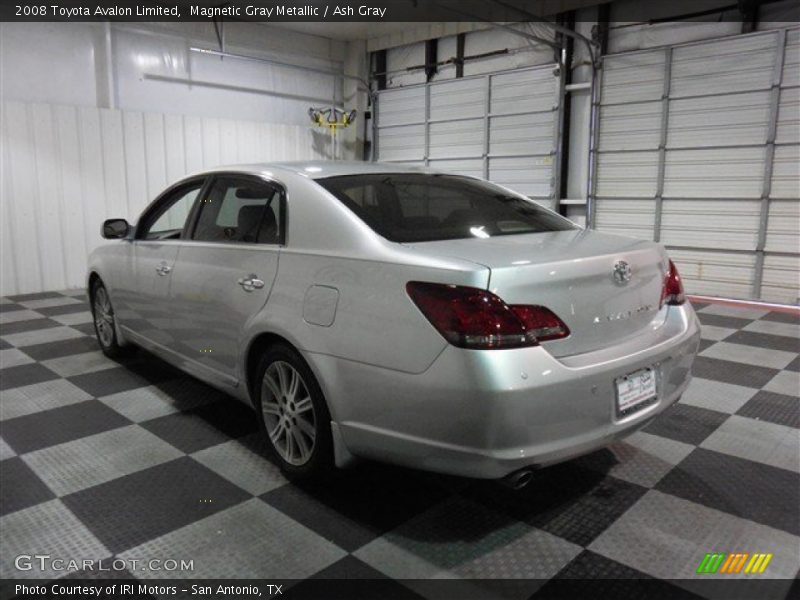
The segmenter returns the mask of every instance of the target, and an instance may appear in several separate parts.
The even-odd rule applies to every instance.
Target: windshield
[[[334,195],[376,232],[390,241],[404,243],[469,238],[485,238],[499,236],[576,229],[574,224],[528,199],[514,194],[487,182],[459,176],[411,173],[389,173],[385,174],[351,175],[317,179],[316,182]]]

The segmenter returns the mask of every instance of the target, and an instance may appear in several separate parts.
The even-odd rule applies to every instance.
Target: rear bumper
[[[558,360],[541,347],[495,351],[470,351],[448,346],[424,374],[401,373],[319,355],[308,357],[321,377],[344,443],[351,454],[422,469],[477,478],[499,478],[524,467],[548,465],[590,452],[640,429],[679,398],[690,379],[690,369],[699,344],[700,328],[691,306],[664,308],[659,325],[636,339],[620,346]],[[624,418],[617,418],[615,379],[645,367],[656,367],[658,401]]]

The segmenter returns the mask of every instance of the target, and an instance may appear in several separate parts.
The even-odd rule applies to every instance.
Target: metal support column
[[[756,258],[753,288],[753,298],[760,298],[763,280],[765,252],[770,205],[770,200],[774,163],[775,145],[777,129],[778,110],[779,106],[786,44],[786,29],[782,29],[777,32],[776,53],[773,74],[771,92],[762,189],[758,235],[756,249]]]
[[[430,109],[431,101],[430,103],[431,86],[426,85],[424,89],[424,97],[425,101],[424,110],[424,136],[423,157],[425,166],[429,166],[430,144]]]
[[[661,241],[661,228],[663,208],[663,200],[665,169],[666,150],[668,133],[669,113],[669,101],[670,91],[673,50],[671,47],[666,49],[665,54],[664,83],[663,81],[662,104],[661,125],[658,152],[658,162],[657,181],[655,199],[654,234],[654,241]]]
[[[483,166],[483,179],[489,179],[489,163],[490,141],[490,125],[491,99],[491,75],[485,76],[485,98],[483,130],[483,154],[482,158]]]

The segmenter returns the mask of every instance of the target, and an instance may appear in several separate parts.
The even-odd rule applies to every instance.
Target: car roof
[[[198,174],[221,172],[264,173],[289,173],[313,179],[318,179],[335,176],[382,173],[437,173],[437,171],[421,166],[406,165],[395,163],[319,160],[314,161],[297,161],[241,164],[222,166],[211,169]]]

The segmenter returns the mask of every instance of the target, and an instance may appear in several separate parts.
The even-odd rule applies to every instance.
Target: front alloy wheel
[[[92,287],[92,299],[91,304],[95,331],[100,347],[104,354],[111,358],[115,358],[123,354],[124,348],[119,345],[116,333],[114,312],[108,292],[101,280],[96,280]]]
[[[107,292],[102,284],[96,289],[94,303],[94,320],[97,335],[101,345],[106,348],[112,344],[114,336],[114,318]]]

